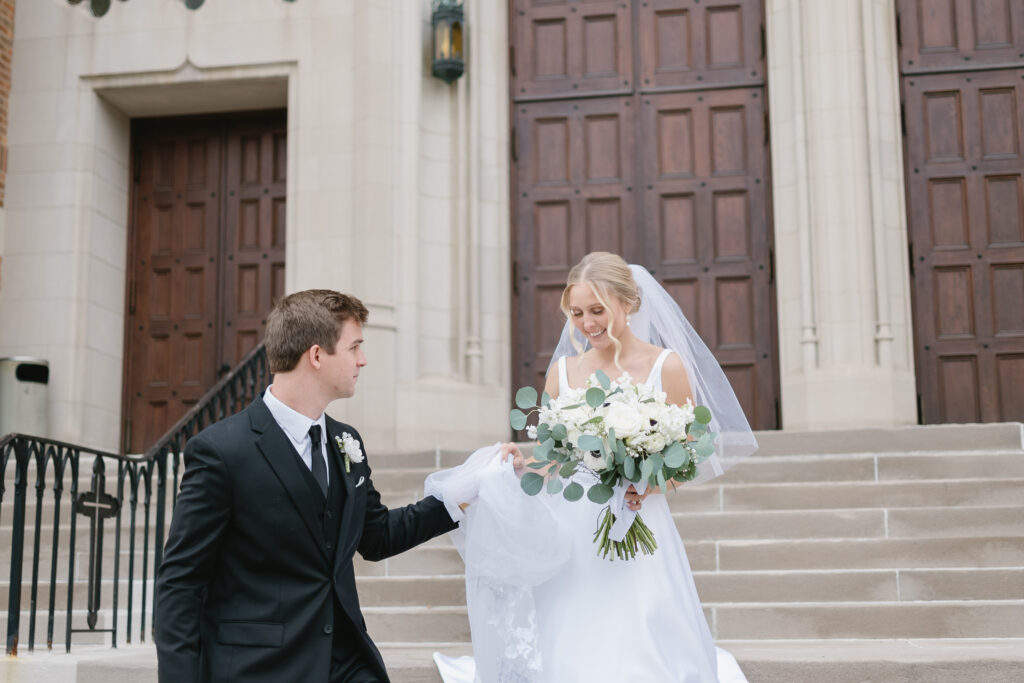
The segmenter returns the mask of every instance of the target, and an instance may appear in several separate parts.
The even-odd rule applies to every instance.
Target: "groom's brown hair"
[[[329,354],[333,354],[345,320],[353,320],[365,325],[368,318],[368,310],[358,298],[332,290],[312,289],[291,294],[278,301],[268,316],[265,343],[271,373],[286,372],[294,369],[302,355],[314,345],[318,345]]]

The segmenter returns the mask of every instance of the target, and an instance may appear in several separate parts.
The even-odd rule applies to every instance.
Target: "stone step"
[[[736,605],[704,604],[715,639],[787,639],[938,638],[1024,638],[1024,600],[1016,601],[962,601],[915,603],[810,603],[785,605],[758,603]],[[445,642],[469,642],[470,636],[465,607],[363,607],[368,631],[376,643]]]
[[[775,541],[683,541],[693,571],[743,571],[853,569],[933,569],[978,567],[985,568],[1024,568],[1024,540],[1020,537],[991,537],[993,538],[847,539],[781,540]],[[463,563],[455,548],[437,545],[420,547],[380,562],[369,562],[358,557],[354,561],[357,576],[409,576],[460,575],[464,573]]]
[[[698,571],[693,575],[703,603],[738,603],[875,602],[973,600],[1024,600],[1024,568],[999,568],[985,569],[970,568],[937,570],[890,569],[880,570],[761,571],[728,572]],[[465,580],[461,575],[431,577],[362,577],[357,581],[361,603],[366,606],[465,606]]]
[[[720,485],[717,480],[708,484],[685,487],[666,495],[672,512],[728,512],[770,510],[819,510],[928,507],[989,506],[1024,506],[1024,479],[958,479],[953,480],[785,483]],[[421,496],[419,491],[381,490],[382,500],[391,508],[418,501]]]
[[[893,640],[871,639],[867,640],[837,640],[756,641],[722,640],[718,644],[734,654],[749,681],[756,683],[799,683],[825,681],[832,683],[862,683],[869,681],[892,683],[962,683],[966,681],[990,683],[1019,683],[1024,665],[1024,639],[903,639]],[[120,646],[117,650],[77,647],[69,655],[40,652],[0,660],[0,680],[31,680],[35,683],[157,683],[156,654],[151,645]],[[394,683],[440,683],[440,678],[431,657],[436,650],[455,657],[472,653],[467,644],[441,643],[436,645],[384,645],[380,649]]]
[[[729,512],[677,512],[673,514],[679,534],[686,540],[746,540],[832,538],[887,538],[971,536],[1024,536],[1024,506],[950,507],[880,509],[814,510],[772,510]]]
[[[914,454],[896,453],[841,455],[755,456],[746,460],[715,481],[715,485],[856,481],[867,482],[939,479],[1024,478],[1024,452],[1011,450],[965,453],[922,453]],[[380,468],[374,460],[373,482],[379,491],[402,491],[414,494],[422,491],[425,478],[438,469],[431,465],[420,467],[397,467],[392,464]]]
[[[77,576],[73,584],[72,603],[73,609],[86,609],[88,605],[88,581],[86,576]],[[48,572],[45,576],[41,575],[38,582],[36,602],[38,614],[44,614],[50,607],[50,584]],[[54,583],[55,589],[54,602],[56,611],[66,611],[69,586],[67,581],[59,579]],[[104,609],[109,609],[112,604],[114,584],[111,571],[109,576],[102,581],[100,595]],[[118,601],[120,607],[127,608],[129,596],[129,582],[122,576],[118,582]],[[20,591],[22,608],[28,610],[31,605],[31,576],[27,575]],[[143,582],[137,578],[133,583],[131,596],[134,607],[139,607],[142,599]],[[9,590],[10,582],[5,578],[0,584],[0,605],[7,606],[9,599]],[[145,585],[147,606],[151,606],[153,598],[153,580],[148,580]]]
[[[1018,601],[965,601],[904,603],[857,603],[714,605],[704,605],[713,612],[709,624],[716,639],[781,639],[948,638],[1024,638],[1024,600]]]
[[[717,543],[718,557],[717,569],[725,571],[768,570],[844,569],[877,569],[882,568],[905,569],[991,567],[1024,567],[1024,539],[1017,537],[995,538],[919,539],[867,539],[772,541],[725,541]]]
[[[77,646],[101,645],[109,646],[111,642],[111,633],[88,630],[87,610],[72,610],[72,629],[82,629],[71,634],[72,649]],[[54,613],[53,650],[64,652],[66,642],[67,613],[66,609]],[[47,647],[48,613],[44,611],[37,611],[34,639],[34,647],[36,651],[45,651]],[[20,610],[18,653],[28,652],[30,637],[30,611]],[[109,609],[97,613],[96,629],[111,629],[112,615]],[[123,642],[125,638],[126,619],[127,613],[123,610],[119,610],[118,621],[118,641]],[[5,608],[0,614],[0,633],[7,634],[8,620],[8,613]],[[133,617],[133,624],[139,624],[139,613]]]

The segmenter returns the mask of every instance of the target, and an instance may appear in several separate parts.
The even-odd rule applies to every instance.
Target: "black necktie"
[[[321,489],[325,497],[327,496],[328,486],[328,481],[326,465],[323,455],[321,441],[321,429],[319,425],[315,424],[309,428],[309,434],[312,442],[311,457],[311,470],[314,478]]]

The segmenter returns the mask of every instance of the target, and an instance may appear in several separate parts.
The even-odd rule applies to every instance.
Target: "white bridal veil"
[[[641,295],[641,304],[638,312],[632,315],[629,325],[634,335],[641,340],[677,352],[687,369],[696,404],[708,407],[712,415],[711,429],[718,434],[715,453],[701,466],[697,477],[691,483],[704,482],[721,474],[757,450],[757,442],[729,381],[716,359],[670,295],[642,265],[629,265]],[[576,356],[578,347],[584,350],[590,345],[568,320],[552,357],[552,364],[563,356]],[[578,346],[574,346],[571,338],[574,334]]]

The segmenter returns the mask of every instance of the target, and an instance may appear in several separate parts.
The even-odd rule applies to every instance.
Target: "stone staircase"
[[[718,643],[735,654],[751,683],[773,682],[1024,682],[1024,450],[1021,424],[918,427],[850,432],[760,434],[760,453],[716,481],[670,494],[670,506],[684,540],[707,617]],[[455,655],[470,653],[461,560],[447,538],[442,538],[379,564],[356,560],[360,594],[369,630],[383,650],[395,683],[439,682],[430,654],[436,650]],[[32,666],[31,660],[77,664],[73,676],[31,680],[155,681],[155,657],[149,645],[110,650],[76,641],[71,655],[23,655],[17,665]],[[438,467],[458,464],[465,454],[438,452],[374,457],[374,482],[390,506],[418,499],[424,477]],[[9,519],[2,519],[0,535],[6,543]]]

